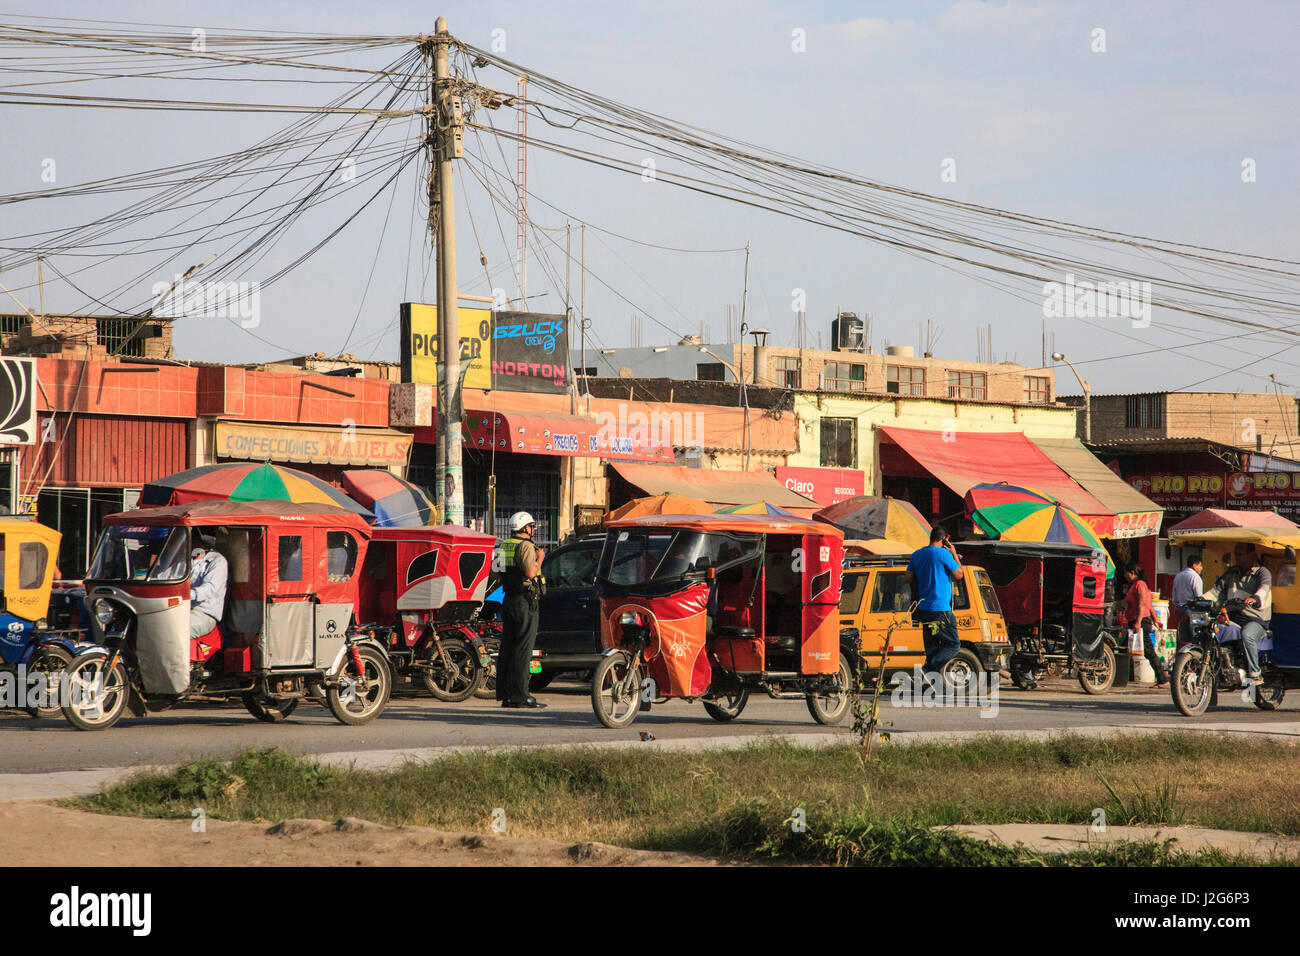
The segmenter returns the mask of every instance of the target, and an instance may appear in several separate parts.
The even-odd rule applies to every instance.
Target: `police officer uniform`
[[[546,707],[529,694],[529,670],[538,628],[540,590],[543,584],[540,574],[530,579],[525,574],[525,569],[540,563],[537,548],[528,537],[521,536],[520,532],[534,524],[531,515],[521,511],[511,517],[511,536],[498,546],[496,563],[504,593],[502,604],[503,634],[497,661],[496,695],[505,707],[541,708]]]

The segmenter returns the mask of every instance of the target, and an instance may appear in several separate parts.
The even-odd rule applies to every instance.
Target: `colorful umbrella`
[[[227,500],[239,502],[263,500],[280,500],[298,503],[320,503],[334,505],[373,521],[374,516],[370,511],[341,491],[321,479],[301,471],[267,463],[223,463],[194,468],[159,479],[143,486],[140,501],[141,506],[159,506],[205,500]]]
[[[909,501],[887,497],[858,496],[825,507],[815,513],[814,518],[829,523],[843,532],[846,538],[861,542],[875,553],[882,553],[880,548],[886,541],[890,545],[884,552],[917,550],[928,545],[931,525]]]
[[[1029,488],[999,482],[976,484],[965,495],[966,508],[973,522],[991,537],[1012,541],[1069,543],[1094,548],[1107,557],[1107,579],[1114,575],[1114,566],[1101,540],[1077,513],[1056,499]]]
[[[703,500],[675,494],[663,494],[654,496],[633,499],[608,514],[608,519],[616,519],[661,514],[707,514],[716,512],[714,507]]]
[[[345,492],[374,513],[376,527],[417,527],[432,524],[437,511],[424,490],[415,484],[383,470],[346,470],[340,473],[340,482]]]
[[[716,513],[753,514],[758,514],[786,518],[795,518],[800,517],[793,512],[765,501],[760,501],[748,504],[732,505],[716,509]]]

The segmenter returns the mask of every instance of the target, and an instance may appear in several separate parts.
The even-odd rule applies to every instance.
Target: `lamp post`
[[[1053,361],[1063,362],[1069,366],[1079,382],[1083,391],[1085,402],[1085,442],[1091,442],[1091,396],[1090,383],[1082,379],[1074,365],[1070,362],[1063,353],[1056,352],[1052,354]]]

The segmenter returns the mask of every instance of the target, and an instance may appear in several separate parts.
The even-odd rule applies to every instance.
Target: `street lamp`
[[[1090,383],[1082,379],[1074,365],[1070,362],[1063,353],[1056,352],[1052,354],[1053,361],[1064,362],[1068,365],[1078,380],[1084,393],[1085,405],[1085,442],[1091,442],[1091,410]]]

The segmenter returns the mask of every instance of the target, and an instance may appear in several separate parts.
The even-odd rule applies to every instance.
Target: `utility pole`
[[[436,170],[436,215],[432,208],[430,218],[434,219],[438,282],[437,305],[440,365],[439,402],[442,413],[436,473],[439,486],[440,509],[444,523],[464,524],[460,379],[460,353],[452,172],[454,159],[463,155],[462,105],[459,98],[452,94],[448,51],[452,41],[445,18],[438,17],[432,43],[434,70],[432,97],[432,165]]]
[[[741,313],[739,342],[740,346],[740,393],[741,403],[745,413],[744,421],[745,449],[744,470],[748,472],[750,465],[752,439],[750,413],[744,370],[745,338],[748,328],[746,320],[747,309],[748,278],[750,254],[750,245],[747,241]],[[754,360],[755,364],[758,358],[756,353]]]
[[[589,393],[587,378],[585,348],[587,325],[585,310],[586,273],[585,262],[585,230],[586,226],[585,221],[581,225],[580,233],[581,239],[581,254],[580,272],[581,276],[579,310],[581,329],[581,349],[582,385],[584,397]]]

